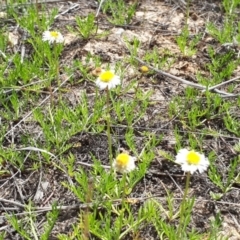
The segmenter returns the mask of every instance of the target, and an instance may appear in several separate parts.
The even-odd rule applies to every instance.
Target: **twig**
[[[51,192],[49,196],[47,198],[43,203],[42,205],[44,205],[51,199],[54,194],[54,192]]]
[[[79,7],[81,5],[79,4],[75,4],[71,6],[66,10],[59,14],[54,17],[54,19],[56,19],[60,16],[63,15],[68,12],[74,9],[75,8]]]
[[[84,209],[89,207],[91,208],[98,205],[98,209],[102,209],[104,207],[100,205],[103,204],[108,201],[104,201],[100,203],[98,202],[92,202],[85,204],[87,203],[82,203],[66,206],[56,206],[56,209],[59,210],[82,209]],[[162,193],[154,195],[145,197],[135,198],[128,198],[124,199],[124,201],[131,203],[137,203],[142,202],[146,200],[156,198],[160,200],[166,200],[166,197],[161,197]],[[218,201],[210,200],[199,198],[200,199],[196,199],[195,203],[198,202],[211,202],[216,204],[229,205],[237,207],[240,207],[239,203],[228,202],[224,201]],[[15,201],[9,200],[2,198],[0,198],[0,202],[11,204],[23,209],[25,209],[25,205]],[[34,207],[35,211],[31,212],[34,213],[38,213],[42,212],[51,211],[52,207],[50,206],[48,207]],[[121,199],[115,199],[111,201],[114,204],[120,204],[123,200]],[[173,200],[182,200],[182,198],[173,198]],[[23,212],[25,213],[15,214],[16,215],[20,215],[27,214],[27,212]],[[20,210],[18,209],[16,208],[16,210]]]
[[[0,49],[0,55],[2,55],[5,60],[7,57],[4,52],[3,53]]]
[[[23,31],[22,35],[21,39],[22,37],[21,42],[21,58],[20,63],[23,64],[25,53],[26,48],[25,45],[24,45],[27,39],[27,32],[25,31]]]
[[[26,87],[38,84],[39,83],[41,83],[46,81],[48,80],[41,80],[34,82],[24,85],[20,87],[12,87],[11,89],[3,91],[2,93],[5,94],[12,93],[10,92],[17,91],[25,90],[32,91],[38,91],[36,90],[30,89],[26,89]],[[48,92],[42,91],[40,92],[42,93],[46,93]]]
[[[66,2],[66,0],[44,0],[40,1],[38,0],[37,3],[40,4],[55,4],[61,2]],[[14,5],[13,6],[13,7],[17,7],[28,6],[34,4],[36,4],[36,0],[35,2],[23,3],[18,3]],[[3,4],[5,5],[1,5],[0,9],[3,10],[7,9],[8,5],[9,4]]]
[[[25,45],[22,45],[21,48],[21,56],[20,63],[23,64],[25,53]]]
[[[213,86],[207,89],[210,91],[214,89],[222,86],[237,80],[240,79],[240,76],[238,76],[234,78],[227,81],[221,83]],[[203,90],[204,93],[206,90]]]
[[[133,57],[142,64],[146,65],[147,66],[151,69],[158,73],[159,73],[165,76],[187,85],[200,89],[207,90],[207,87],[203,86],[204,85],[194,83],[181,78],[175,76],[171,74],[165,72],[161,70],[155,68],[151,66],[137,57]],[[214,91],[218,93],[228,97],[233,97],[237,96],[235,94],[231,94],[223,91],[221,91],[217,89],[213,89]]]
[[[105,0],[101,0],[101,1],[97,10],[97,12],[95,16],[97,19],[98,16],[102,5]]]
[[[90,167],[94,167],[94,164],[91,164],[80,161],[76,161],[76,163],[77,163],[84,166]],[[105,165],[101,165],[101,167],[103,167],[105,169],[109,169],[112,167]]]
[[[176,182],[169,172],[167,170],[166,172],[168,175],[170,179],[171,177],[171,179],[181,193],[183,196],[183,192],[180,187]]]
[[[39,197],[40,199],[39,194],[42,181],[42,168],[41,166],[41,171],[39,175],[39,179],[35,194],[33,198],[35,201],[38,200]],[[30,155],[30,152],[29,153]]]
[[[0,202],[4,202],[7,203],[17,206],[21,208],[25,208],[25,205],[24,205],[20,203],[15,201],[9,200],[2,198],[0,198]]]
[[[63,171],[66,175],[68,179],[70,185],[73,185],[73,181],[72,180],[67,173],[67,171],[64,165],[59,161],[55,155],[50,152],[46,151],[46,150],[34,147],[24,147],[26,148],[16,149],[16,150],[20,151],[24,151],[26,150],[31,151],[42,152],[47,154],[54,158],[61,166],[63,170]]]
[[[15,186],[17,190],[22,201],[24,202],[25,197],[23,196],[21,188],[19,188],[18,183],[16,181],[16,175],[19,174],[21,175],[21,170],[19,169],[17,169],[16,173],[13,173],[11,169],[10,171],[11,175],[11,178],[7,180],[6,181],[1,187],[0,188],[2,188],[5,184],[6,183],[8,183],[10,179],[13,179],[13,183]],[[26,157],[24,159],[22,163],[23,164],[24,164],[30,153],[28,153]],[[28,177],[29,179],[32,174],[33,173],[31,173],[29,177]],[[27,181],[26,179],[25,181]],[[22,183],[23,185],[23,182]]]

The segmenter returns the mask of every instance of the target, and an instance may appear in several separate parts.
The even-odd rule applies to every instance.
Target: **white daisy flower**
[[[122,173],[126,173],[130,172],[136,168],[135,163],[136,158],[131,156],[126,153],[120,153],[113,162],[113,165],[112,165],[115,170]]]
[[[120,84],[120,77],[116,75],[115,74],[113,71],[107,70],[109,71],[105,71],[101,72],[99,76],[96,81],[96,85],[102,90],[106,88],[110,89],[115,87]]]
[[[44,41],[48,41],[50,44],[55,42],[58,43],[63,43],[64,39],[63,35],[59,32],[55,31],[44,31],[43,34],[42,40]]]
[[[188,151],[190,150],[185,149],[181,149],[178,153],[176,157],[176,161],[175,162],[181,165],[183,171],[188,172],[189,172],[192,174],[196,171],[198,170],[201,173],[208,169],[209,164],[209,160],[204,155],[194,151],[195,150]]]

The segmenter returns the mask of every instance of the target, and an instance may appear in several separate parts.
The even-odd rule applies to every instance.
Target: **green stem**
[[[112,166],[113,157],[112,154],[112,142],[110,128],[110,92],[108,88],[108,86],[106,90],[107,94],[107,132],[108,142],[109,156],[110,162],[110,166]]]
[[[126,173],[124,173],[122,177],[123,187],[122,199],[122,203],[123,203],[126,195],[127,190],[126,192],[127,188],[127,180]]]
[[[177,231],[179,239],[184,236],[181,236],[184,231],[185,233],[185,229],[183,229],[184,225],[185,216],[184,212],[185,213],[187,197],[188,192],[189,188],[190,180],[190,172],[187,172],[187,176],[186,181],[184,193],[182,202],[180,206],[180,219],[178,229]]]
[[[186,21],[186,26],[188,26],[189,13],[190,11],[189,12],[190,6],[190,0],[187,1],[186,14],[187,14]]]
[[[56,79],[59,87],[60,84],[59,79],[59,54],[58,47],[59,47],[57,43],[54,42],[53,44],[54,52],[54,59],[56,66],[55,64],[56,72]]]

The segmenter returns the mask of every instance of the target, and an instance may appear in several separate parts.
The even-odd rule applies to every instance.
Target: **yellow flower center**
[[[130,158],[130,156],[128,154],[124,153],[120,154],[119,154],[116,159],[116,162],[119,167],[123,168],[127,166],[129,162]]]
[[[114,76],[114,75],[115,74],[110,71],[106,71],[102,73],[101,73],[99,77],[101,81],[106,82],[110,82]]]
[[[142,66],[141,65],[140,70],[142,73],[147,73],[149,70],[150,69],[146,66]]]
[[[51,31],[50,33],[51,37],[57,38],[59,35],[59,33],[54,31]]]
[[[194,165],[198,165],[200,161],[200,157],[199,154],[195,153],[197,152],[191,151],[187,154],[187,162],[190,164]]]

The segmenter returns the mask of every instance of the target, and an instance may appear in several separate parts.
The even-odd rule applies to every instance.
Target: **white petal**
[[[96,82],[96,84],[100,89],[101,90],[105,89],[106,87],[107,89],[108,84],[104,82],[103,82],[98,78]]]
[[[101,81],[102,80],[98,77],[96,81],[96,85],[102,90],[107,88],[107,86],[109,90],[110,89],[114,88],[121,83],[120,78],[120,77],[115,75],[111,81],[107,82]]]
[[[183,149],[179,150],[179,151],[176,157],[176,161],[174,162],[181,164],[181,163],[185,163],[186,161],[187,154],[190,152],[186,149]]]
[[[136,158],[134,157],[129,156],[130,158],[128,164],[125,166],[124,166],[117,164],[117,162],[115,158],[112,165],[112,167],[117,171],[123,173],[127,173],[132,171],[136,168],[135,161]]]
[[[208,166],[209,166],[209,162],[207,158],[204,155],[194,151],[200,158],[200,160],[198,164],[189,164],[187,160],[187,156],[190,151],[189,151],[186,149],[181,149],[176,156],[176,158],[175,162],[181,165],[183,171],[193,173],[198,170],[201,173],[207,170]]]

